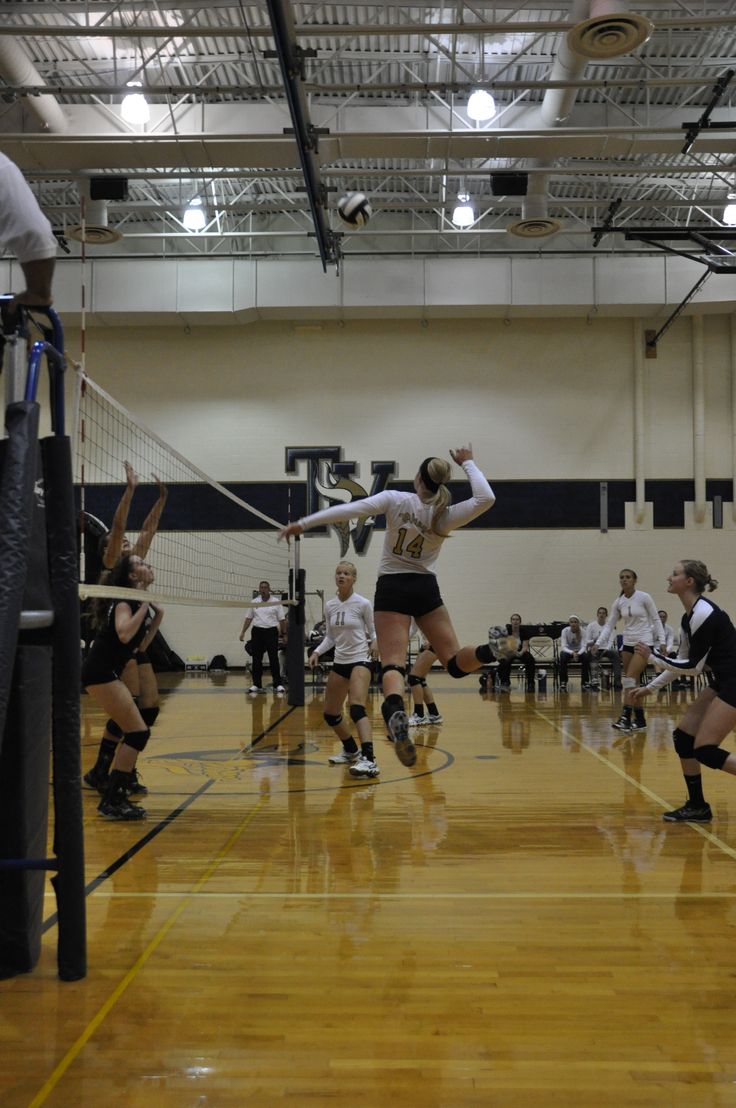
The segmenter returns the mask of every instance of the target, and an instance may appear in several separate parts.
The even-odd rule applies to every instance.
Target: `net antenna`
[[[168,496],[151,552],[156,580],[145,596],[157,603],[241,608],[256,594],[260,580],[269,579],[275,603],[297,604],[295,581],[299,581],[298,567],[291,566],[292,547],[276,539],[283,524],[248,503],[193,464],[85,374],[79,370],[75,481],[80,491],[81,518],[91,526],[95,520],[109,527],[125,486],[124,462],[130,463],[140,480],[131,505],[128,536],[133,544],[144,519],[160,495],[157,479],[166,487]],[[136,591],[97,585],[101,565],[90,552],[95,544],[81,543],[87,553],[82,568],[81,598],[136,595]]]

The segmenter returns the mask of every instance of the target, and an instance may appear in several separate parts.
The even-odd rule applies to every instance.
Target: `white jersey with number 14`
[[[431,528],[433,507],[424,503],[416,493],[386,490],[381,493],[342,505],[336,505],[303,518],[298,522],[306,529],[323,524],[342,522],[350,519],[386,515],[386,527],[382,555],[378,570],[379,575],[410,572],[434,574],[438,554],[445,536],[436,534]],[[441,517],[439,524],[441,530],[448,533],[468,523],[493,505],[495,497],[488,481],[472,460],[467,460],[462,466],[471,484],[471,497],[459,503],[451,505]]]

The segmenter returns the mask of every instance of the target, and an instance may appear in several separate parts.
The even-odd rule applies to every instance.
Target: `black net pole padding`
[[[290,580],[290,593],[298,601],[297,605],[289,606],[289,622],[286,654],[288,682],[288,703],[292,706],[304,706],[305,700],[304,656],[305,632],[305,603],[306,575],[304,569],[299,569],[296,581]],[[293,569],[290,573],[290,579],[293,573]]]
[[[0,563],[4,568],[0,578],[0,748],[1,752],[17,643],[19,623],[28,565],[34,502],[34,490],[37,472],[39,407],[36,403],[22,401],[8,405],[6,412],[7,438],[0,443]]]
[[[77,525],[74,497],[70,440],[63,435],[42,439],[41,452],[44,476],[49,573],[54,621],[52,628],[52,732],[54,819],[54,852],[58,861],[58,873],[52,880],[58,907],[58,973],[61,980],[76,980],[86,975],[86,919],[81,772],[80,703],[81,634],[78,592]]]

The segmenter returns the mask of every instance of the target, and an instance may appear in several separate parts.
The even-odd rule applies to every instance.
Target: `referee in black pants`
[[[259,599],[253,601],[252,605],[247,612],[239,640],[244,641],[246,633],[251,624],[252,671],[253,683],[248,691],[254,693],[265,692],[262,686],[263,656],[267,652],[274,689],[277,693],[285,691],[282,682],[278,654],[279,634],[286,638],[287,629],[285,608],[279,604],[273,604],[269,581],[261,581],[259,585]]]

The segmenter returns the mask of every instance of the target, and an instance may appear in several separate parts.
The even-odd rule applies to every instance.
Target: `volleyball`
[[[489,629],[489,646],[494,657],[498,660],[508,659],[514,656],[518,650],[519,642],[514,636],[510,636],[504,626],[494,626]]]
[[[372,209],[368,198],[363,192],[353,192],[347,194],[340,199],[337,206],[339,215],[343,222],[352,227],[362,227],[368,222],[372,214]]]

